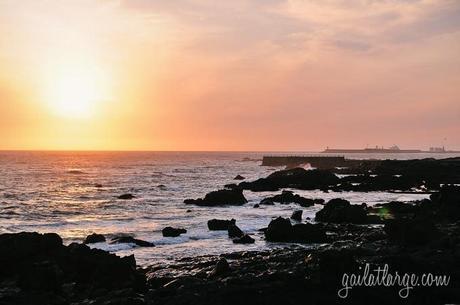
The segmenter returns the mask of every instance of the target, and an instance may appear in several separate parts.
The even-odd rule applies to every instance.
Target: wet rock
[[[335,185],[341,180],[331,172],[323,170],[306,170],[302,168],[295,168],[292,169],[277,171],[264,178],[259,179],[251,182],[242,182],[238,185],[244,189],[255,191],[275,191],[284,188],[294,188],[307,190],[325,188]]]
[[[238,238],[233,239],[233,243],[240,244],[251,244],[255,242],[255,239],[254,239],[250,236],[248,234],[244,234],[244,235]]]
[[[290,218],[296,221],[300,222],[302,219],[302,215],[303,211],[301,210],[297,210],[293,212]]]
[[[240,175],[238,175],[233,179],[236,180],[243,180],[246,178]]]
[[[101,188],[104,186],[101,184],[95,184],[94,187],[97,188]]]
[[[275,204],[272,200],[271,198],[265,198],[260,201],[260,205],[273,205]]]
[[[87,244],[97,243],[101,242],[105,242],[106,240],[104,236],[105,235],[99,234],[94,233],[89,235],[85,238],[85,239],[84,243]]]
[[[235,189],[242,190],[242,188],[238,186],[238,185],[234,183],[229,183],[231,184],[226,184],[225,183],[224,188],[229,189]]]
[[[460,186],[447,185],[443,186],[439,192],[431,195],[430,197],[431,201],[435,204],[434,208],[439,211],[437,217],[441,220],[455,221],[460,220]]]
[[[302,224],[292,225],[289,219],[279,217],[271,221],[268,227],[264,233],[267,241],[282,242],[297,242],[310,243],[323,242],[327,240],[326,234],[323,228],[319,225],[309,224],[310,223]]]
[[[227,220],[216,219],[212,219],[207,222],[208,229],[212,231],[213,230],[228,230],[229,226],[234,225],[235,225],[236,221],[235,219]]]
[[[261,206],[259,204],[255,204],[254,203],[253,208],[258,208]]]
[[[460,183],[460,158],[449,158],[437,160],[432,158],[407,160],[386,160],[381,162],[374,172],[378,175],[383,175],[390,176],[399,175],[410,183],[415,186],[422,183],[430,186],[433,188],[439,188],[440,184],[456,184]]]
[[[187,233],[187,230],[181,228],[165,227],[162,231],[162,235],[165,237],[177,237],[183,234]]]
[[[398,216],[400,216],[404,214],[414,214],[419,211],[420,207],[420,206],[415,204],[403,202],[396,201],[392,201],[387,203],[375,205],[371,210],[374,211],[380,215],[387,217]]]
[[[233,205],[242,205],[248,202],[247,201],[243,194],[243,191],[240,189],[224,189],[222,190],[214,191],[209,193],[202,199],[186,199],[183,203],[190,204],[194,204],[200,206],[210,206]]]
[[[302,206],[302,207],[306,207],[313,206],[316,202],[315,200],[311,199],[305,198],[297,194],[295,194],[291,191],[286,191],[285,189],[282,193],[265,199],[263,199],[269,202],[277,202],[283,204],[296,203]]]
[[[129,200],[135,198],[135,196],[131,194],[127,193],[128,194],[123,194],[117,197],[119,199],[125,200]]]
[[[230,271],[230,267],[226,259],[225,258],[221,258],[217,263],[209,275],[209,277],[219,277],[225,275]]]
[[[131,236],[120,236],[113,238],[110,242],[111,244],[122,243],[131,243],[137,245],[135,246],[144,247],[153,247],[154,245],[153,243],[135,238]]]
[[[337,223],[351,223],[362,224],[367,223],[367,214],[366,207],[361,205],[351,205],[349,201],[338,198],[330,200],[322,209],[316,213],[315,218],[317,221]]]
[[[239,227],[234,224],[232,224],[228,226],[228,236],[231,238],[241,237],[245,234],[244,233]]]
[[[2,287],[0,294],[0,304],[79,304],[85,300],[90,303],[96,298],[102,297],[106,291],[115,291],[128,289],[131,293],[124,293],[127,298],[145,289],[145,276],[137,271],[134,256],[130,256],[122,258],[104,251],[90,248],[86,245],[73,243],[68,246],[62,245],[62,240],[56,233],[42,234],[31,232],[25,232],[14,234],[0,234],[0,280]],[[6,282],[9,287],[6,297],[3,286]]]
[[[405,245],[423,245],[436,240],[440,236],[440,232],[432,221],[427,219],[393,219],[385,221],[384,231],[387,235],[389,240]]]

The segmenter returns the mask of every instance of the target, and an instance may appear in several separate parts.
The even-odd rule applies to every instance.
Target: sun
[[[57,116],[69,118],[88,118],[94,115],[100,103],[104,98],[105,92],[105,87],[102,75],[100,71],[91,67],[68,67],[66,68],[61,68],[59,72],[54,74],[49,84],[48,89],[47,100],[51,110]]]

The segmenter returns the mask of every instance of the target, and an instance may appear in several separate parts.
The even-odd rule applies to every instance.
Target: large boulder
[[[233,239],[233,243],[238,244],[251,244],[255,242],[255,239],[254,239],[250,236],[248,234],[244,234],[243,236],[236,238]]]
[[[266,202],[271,202],[275,203],[287,204],[294,203],[298,204],[303,207],[307,207],[312,206],[316,203],[320,203],[322,201],[306,198],[305,198],[297,194],[295,194],[291,191],[283,190],[282,193],[274,196],[263,199],[261,203],[266,205]]]
[[[323,209],[317,212],[315,218],[318,221],[324,222],[341,223],[347,223],[364,224],[368,222],[367,213],[366,207],[362,205],[351,205],[349,201],[339,198],[330,200],[323,208]]]
[[[111,244],[124,243],[128,243],[133,244],[140,247],[154,247],[154,244],[150,242],[134,238],[135,237],[129,236],[116,236],[118,237],[114,237],[110,242]]]
[[[212,271],[210,272],[209,277],[219,277],[225,275],[229,272],[230,272],[230,267],[226,259],[225,258],[221,258],[216,264]]]
[[[164,237],[177,237],[183,234],[187,233],[187,230],[181,228],[165,227],[162,231],[163,238]]]
[[[228,228],[228,236],[231,238],[238,238],[243,236],[244,234],[244,233],[239,227],[234,224],[230,224]]]
[[[7,283],[11,289],[8,297],[0,292],[0,304],[7,300],[6,304],[56,304],[79,303],[85,299],[89,302],[93,298],[103,295],[104,291],[127,290],[126,296],[131,296],[145,289],[145,276],[136,270],[136,264],[134,256],[120,257],[98,249],[91,249],[87,245],[74,243],[68,246],[63,245],[62,240],[56,233],[42,234],[31,232],[23,232],[21,233],[0,235],[0,283]],[[64,300],[63,297],[72,299]]]
[[[335,185],[340,182],[340,179],[330,171],[320,170],[306,170],[302,168],[296,168],[292,169],[277,171],[264,178],[259,179],[251,182],[242,182],[238,185],[244,189],[255,191],[275,191],[284,188],[293,188],[309,190],[314,189],[320,189]]]
[[[120,199],[125,200],[129,200],[135,198],[135,196],[129,193],[125,194],[123,194],[118,196],[117,198]]]
[[[290,218],[293,220],[300,222],[302,220],[302,216],[303,212],[302,210],[295,210],[292,214]]]
[[[392,219],[385,221],[384,230],[387,235],[389,240],[398,243],[405,245],[423,245],[433,241],[437,240],[440,235],[439,231],[435,225],[432,221],[427,219],[416,218],[414,219]]]
[[[242,205],[248,202],[247,201],[243,194],[243,191],[240,189],[225,189],[221,190],[215,191],[206,194],[204,198],[196,199],[187,199],[183,202],[186,204],[194,204],[200,206],[211,206],[234,205]]]
[[[90,244],[94,243],[105,242],[106,240],[106,238],[101,234],[93,233],[89,235],[85,238],[84,244]]]
[[[228,230],[229,226],[234,225],[235,225],[236,221],[235,219],[227,220],[216,219],[212,219],[207,222],[208,229],[212,231],[224,230]]]
[[[316,224],[308,224],[310,223],[292,225],[289,219],[279,217],[271,221],[264,233],[267,241],[280,242],[295,242],[310,243],[325,242],[327,238],[325,231],[320,225]]]

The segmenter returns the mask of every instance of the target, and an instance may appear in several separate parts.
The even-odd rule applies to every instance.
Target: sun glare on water
[[[47,101],[52,112],[60,117],[75,118],[88,118],[94,115],[100,103],[104,100],[106,93],[104,79],[102,73],[97,69],[86,67],[68,67],[59,69],[58,73],[53,73],[48,85]]]

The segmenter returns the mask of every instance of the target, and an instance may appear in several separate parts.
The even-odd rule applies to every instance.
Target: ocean
[[[153,242],[156,246],[151,248],[139,248],[129,244],[96,243],[90,246],[110,251],[122,256],[134,254],[139,265],[144,266],[156,263],[165,263],[184,257],[280,247],[285,245],[265,242],[259,229],[267,226],[271,219],[278,216],[289,217],[299,206],[295,204],[253,207],[259,200],[280,192],[243,192],[250,203],[236,207],[200,207],[184,204],[183,199],[203,197],[208,192],[222,188],[227,184],[236,182],[233,178],[238,174],[244,176],[248,181],[263,177],[280,168],[260,166],[262,155],[278,153],[226,152],[5,152],[0,152],[0,234],[25,231],[56,232],[64,239],[64,243],[82,242],[87,235],[94,233],[104,234],[109,238],[121,234],[130,234],[140,239]],[[326,199],[344,198],[355,204],[366,203],[370,205],[396,200],[408,201],[426,198],[427,194],[400,194],[381,192],[345,192],[293,191],[305,197]],[[208,231],[207,221],[213,218],[228,219],[235,218],[239,227],[247,233],[252,234],[257,242],[249,245],[233,244],[225,231]],[[367,154],[363,155],[351,154],[345,156],[351,158],[399,159],[422,158],[445,158],[459,155],[441,154]],[[185,228],[188,232],[176,238],[162,238],[161,230],[167,226]],[[318,205],[303,209],[304,216],[314,222],[314,215],[322,207]],[[121,200],[116,197],[125,193],[133,193],[137,198],[130,200]],[[284,153],[279,154],[309,155],[309,153]]]

